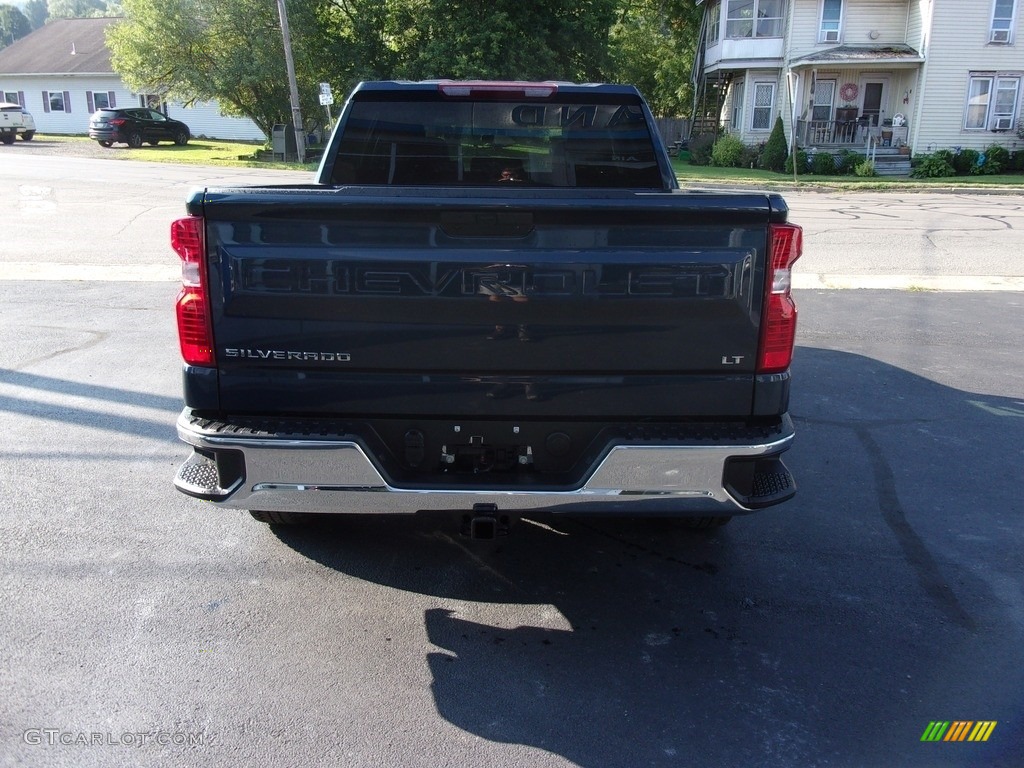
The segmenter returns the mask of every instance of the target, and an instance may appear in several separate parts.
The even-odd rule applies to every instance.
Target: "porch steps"
[[[910,155],[900,154],[898,149],[885,147],[880,147],[875,150],[875,171],[878,176],[899,177],[909,177],[911,173]]]

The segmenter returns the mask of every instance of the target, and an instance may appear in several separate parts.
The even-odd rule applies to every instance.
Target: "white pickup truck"
[[[35,134],[35,124],[30,114],[24,111],[23,107],[19,104],[7,102],[0,102],[0,141],[4,144],[12,144],[20,133],[23,140],[30,141]]]

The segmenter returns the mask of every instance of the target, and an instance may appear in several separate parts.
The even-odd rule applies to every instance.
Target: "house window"
[[[771,129],[771,118],[774,111],[775,89],[775,83],[754,83],[754,94],[751,130],[756,131],[767,131]]]
[[[709,48],[718,43],[721,31],[721,10],[720,3],[716,1],[709,4],[707,9],[708,27],[706,42]]]
[[[1012,42],[1016,0],[994,0],[991,26],[990,31],[990,42],[998,44],[1008,44]]]
[[[53,92],[43,91],[42,96],[44,112],[62,112],[71,113],[70,93],[66,91],[58,92]]]
[[[819,42],[839,42],[840,36],[843,6],[843,0],[823,0],[822,5],[821,22],[819,30]]]
[[[784,0],[759,0],[758,5],[756,33],[756,37],[783,37],[783,12]]]
[[[86,97],[88,109],[90,113],[94,112],[101,109],[111,109],[116,108],[115,92],[111,91],[101,92],[86,91]]]
[[[730,38],[745,37],[782,37],[782,21],[784,0],[728,0],[727,13],[726,36]]]
[[[20,104],[19,96],[19,92],[3,92],[3,101],[9,103]]]
[[[970,78],[964,124],[964,128],[970,130],[982,130],[1001,131],[1010,130],[1015,123],[1021,80],[1019,75],[1012,76],[975,76]]]

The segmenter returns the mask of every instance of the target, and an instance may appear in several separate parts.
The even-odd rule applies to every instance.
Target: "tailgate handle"
[[[450,237],[493,237],[516,238],[525,237],[534,230],[533,213],[493,211],[495,212],[447,212],[441,214],[441,229]]]

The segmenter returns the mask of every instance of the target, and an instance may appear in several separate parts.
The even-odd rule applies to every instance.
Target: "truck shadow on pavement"
[[[125,414],[125,410],[129,407],[167,412],[172,418],[181,410],[181,399],[126,389],[0,368],[0,384],[16,388],[18,395],[0,394],[0,412],[36,417],[63,427],[84,427],[104,430],[115,434],[169,441],[173,439],[173,428],[169,429],[166,420]],[[81,401],[94,401],[96,408],[81,407],[70,403],[66,398],[77,398]],[[54,395],[65,398],[65,402],[55,403],[47,395]]]
[[[669,521],[547,517],[520,521],[509,537],[486,543],[462,539],[451,517],[349,518],[275,533],[288,547],[330,568],[381,585],[425,596],[425,652],[436,710],[449,723],[492,742],[529,745],[585,766],[664,765],[846,765],[1013,764],[1022,748],[1021,714],[1023,608],[1004,591],[1023,541],[1018,499],[1019,467],[1006,466],[1024,443],[1024,404],[1016,400],[965,393],[867,357],[822,349],[800,348],[792,410],[798,426],[797,446],[786,456],[800,489],[795,500],[705,535],[681,530]],[[998,739],[937,757],[919,738],[934,718],[983,717],[1008,723]],[[985,477],[984,494],[967,477]]]

